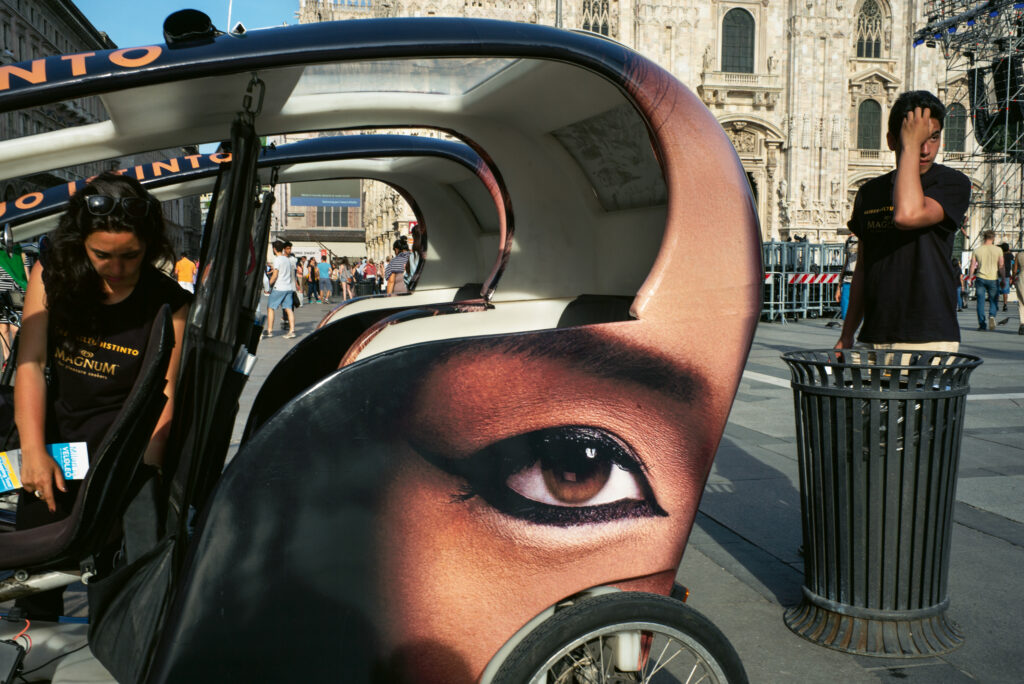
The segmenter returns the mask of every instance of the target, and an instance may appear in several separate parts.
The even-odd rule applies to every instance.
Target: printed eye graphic
[[[544,429],[508,438],[490,445],[467,458],[453,459],[419,451],[430,461],[443,470],[464,479],[467,484],[453,500],[465,502],[477,496],[503,513],[540,525],[568,526],[606,522],[618,519],[667,515],[656,502],[640,461],[626,444],[609,432],[593,427],[570,426]]]
[[[547,430],[508,440],[490,448],[524,447],[538,458],[531,464],[509,476],[506,481],[508,487],[525,498],[545,504],[568,506],[601,505],[625,499],[642,500],[644,496],[636,474],[621,465],[624,448],[605,435],[589,429],[575,431]],[[515,443],[521,440],[526,441],[525,445]]]

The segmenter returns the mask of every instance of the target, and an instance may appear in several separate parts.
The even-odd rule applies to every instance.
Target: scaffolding
[[[1024,244],[1024,3],[1004,0],[925,0],[926,25],[914,35],[914,45],[942,49],[946,64],[947,102],[951,107],[946,120],[946,148],[943,161],[967,174],[976,184],[969,209],[981,231],[994,230],[997,243],[1007,242],[1017,251]],[[965,135],[963,147],[957,150],[959,139],[951,134],[958,126]],[[980,236],[974,235],[975,243],[965,248],[980,244]],[[963,110],[952,107],[953,102],[959,104]]]

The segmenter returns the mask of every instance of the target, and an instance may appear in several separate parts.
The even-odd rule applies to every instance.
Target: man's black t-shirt
[[[49,334],[49,365],[51,373],[51,385],[48,390],[47,442],[88,442],[90,459],[94,456],[108,429],[120,411],[141,369],[142,359],[154,319],[163,304],[169,304],[173,312],[191,300],[191,295],[153,266],[143,266],[138,283],[132,293],[119,303],[100,306],[95,335],[73,335],[52,325]],[[73,350],[69,351],[62,346],[61,341],[72,337]]]
[[[924,195],[935,200],[943,207],[946,216],[939,224],[915,230],[899,230],[893,221],[895,171],[870,180],[858,191],[849,228],[860,240],[860,257],[864,280],[863,287],[864,320],[858,339],[866,343],[921,343],[937,341],[960,341],[960,334],[954,307],[955,292],[951,259],[954,235],[962,222],[970,200],[971,182],[962,172],[935,163],[921,178]]]

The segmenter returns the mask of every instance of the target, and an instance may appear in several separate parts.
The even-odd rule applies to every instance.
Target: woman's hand
[[[36,496],[46,502],[48,510],[52,513],[56,512],[55,495],[56,489],[66,493],[67,489],[63,474],[57,462],[42,448],[23,448],[21,456],[21,475],[22,485],[26,492],[32,493],[39,492]]]

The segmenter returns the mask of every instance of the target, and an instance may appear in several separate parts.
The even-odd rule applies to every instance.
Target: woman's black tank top
[[[79,336],[51,325],[48,335],[50,380],[48,391],[47,442],[86,442],[92,459],[129,394],[141,369],[142,361],[152,324],[158,311],[166,302],[174,312],[188,302],[192,296],[154,266],[145,265],[133,293],[119,303],[100,307],[95,333]],[[70,350],[61,342],[71,338]]]

